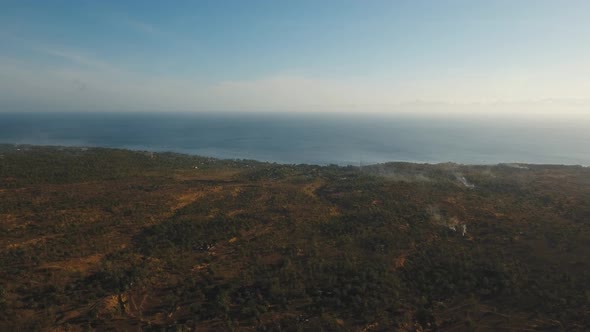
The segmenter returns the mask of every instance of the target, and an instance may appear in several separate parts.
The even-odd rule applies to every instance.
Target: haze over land
[[[58,148],[0,145],[0,330],[76,331],[80,330],[299,331],[562,331],[586,331],[590,323],[590,224],[590,169],[581,167],[514,164],[491,166],[437,165],[390,163],[360,168],[306,165],[281,165],[249,161],[220,160],[195,156],[105,149]]]

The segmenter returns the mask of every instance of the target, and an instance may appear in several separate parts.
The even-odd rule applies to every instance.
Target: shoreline
[[[221,161],[244,162],[254,162],[264,164],[287,166],[317,166],[321,167],[336,166],[343,168],[349,167],[360,168],[392,164],[407,164],[418,165],[441,166],[448,165],[472,167],[485,167],[504,166],[517,169],[528,169],[527,166],[542,167],[573,167],[588,168],[590,165],[572,164],[536,163],[526,162],[508,161],[496,163],[463,163],[452,161],[429,162],[400,160],[393,160],[375,163],[360,164],[348,164],[326,163],[322,164],[316,163],[291,163],[268,160],[264,160],[243,158],[227,158],[162,149],[154,149],[119,147],[80,145],[31,144],[25,143],[10,143],[0,142],[0,153],[12,147],[15,151],[39,148],[53,149],[57,151],[69,149],[85,152],[89,150],[110,150],[140,153],[173,154],[188,157],[204,158]]]

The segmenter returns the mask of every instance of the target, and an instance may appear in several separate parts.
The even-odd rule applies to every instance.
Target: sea
[[[590,121],[549,120],[503,117],[428,116],[408,115],[282,113],[174,113],[162,112],[140,113],[112,112],[2,112],[0,116],[0,143],[62,146],[105,147],[149,151],[167,151],[229,159],[250,159],[287,164],[311,164],[364,165],[394,161],[429,163],[454,162],[464,164],[531,163],[544,164],[590,165]]]

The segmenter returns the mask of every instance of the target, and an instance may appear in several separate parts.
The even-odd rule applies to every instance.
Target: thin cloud
[[[67,60],[76,64],[95,68],[100,69],[112,70],[116,70],[116,67],[109,63],[92,57],[84,54],[78,51],[60,48],[44,47],[35,47],[34,50],[49,55]]]
[[[119,21],[135,30],[139,32],[144,33],[150,35],[161,36],[165,34],[158,28],[151,24],[127,17],[119,17]]]
[[[24,38],[4,31],[0,31],[0,36],[7,38],[34,52],[44,55],[47,55],[65,60],[74,64],[104,70],[115,71],[120,69],[108,62],[89,55],[82,51],[69,48],[57,45],[51,45],[33,40]]]
[[[100,9],[93,14],[95,18],[100,21],[105,21],[109,24],[128,28],[147,35],[158,36],[166,35],[163,31],[155,25],[136,18],[109,5],[104,2],[100,3]]]

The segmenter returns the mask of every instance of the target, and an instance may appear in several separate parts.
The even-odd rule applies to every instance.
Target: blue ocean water
[[[230,159],[252,159],[282,163],[297,163],[354,165],[393,161],[403,161],[436,163],[448,161],[469,164],[493,164],[507,162],[590,165],[590,127],[588,122],[570,121],[539,121],[482,118],[400,116],[313,114],[184,114],[152,113],[0,113],[0,143],[50,145],[111,147],[155,151],[171,151]]]

